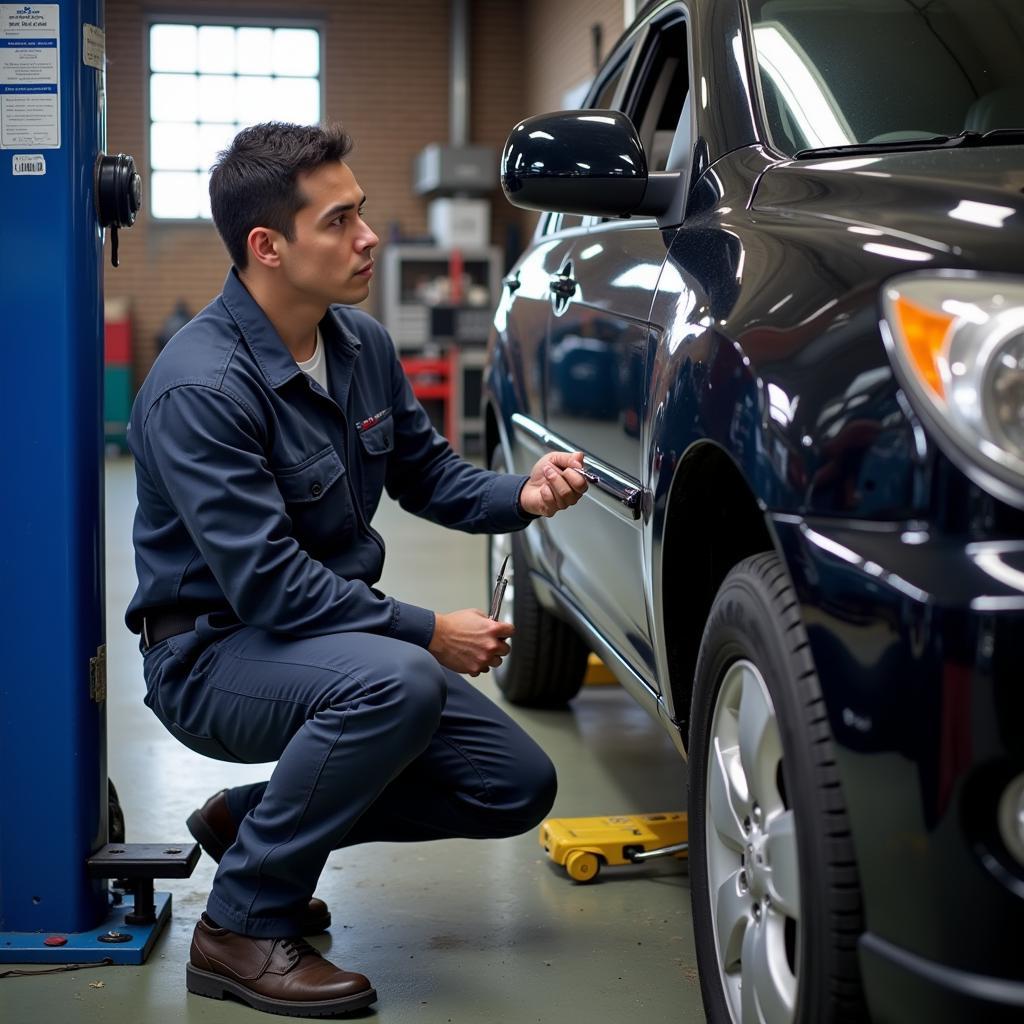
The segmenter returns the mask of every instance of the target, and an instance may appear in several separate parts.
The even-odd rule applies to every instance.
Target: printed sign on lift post
[[[60,95],[59,5],[55,4],[0,4],[0,149],[59,149],[61,144]]]

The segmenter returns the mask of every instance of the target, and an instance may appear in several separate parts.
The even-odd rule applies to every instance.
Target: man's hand
[[[442,665],[459,673],[465,673],[475,676],[501,664],[502,658],[510,652],[509,646],[505,641],[515,633],[515,627],[510,623],[492,620],[479,610],[467,609],[446,614],[436,613],[434,634],[428,649]]]
[[[550,517],[576,503],[587,489],[587,481],[580,471],[583,467],[583,452],[566,453],[553,452],[545,455],[535,464],[527,481],[520,493],[519,503],[523,511],[539,516]]]

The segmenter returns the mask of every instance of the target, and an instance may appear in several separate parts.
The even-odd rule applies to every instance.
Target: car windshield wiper
[[[816,158],[862,154],[881,154],[897,152],[1024,144],[1024,129],[1002,128],[985,132],[965,131],[953,136],[941,135],[922,139],[872,143],[858,143],[829,147],[803,149],[794,154],[794,159]]]

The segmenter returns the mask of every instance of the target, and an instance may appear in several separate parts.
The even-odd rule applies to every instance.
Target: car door
[[[571,448],[583,450],[596,479],[573,514],[552,519],[548,533],[560,552],[559,581],[563,593],[582,609],[600,634],[652,688],[657,688],[656,660],[651,641],[642,525],[646,443],[644,433],[652,347],[649,314],[667,249],[667,237],[652,218],[621,221],[595,220],[577,237],[551,281],[552,313],[548,337],[545,413],[548,431]],[[645,145],[650,171],[665,169],[681,122],[688,134],[689,110],[685,102],[689,88],[687,28],[681,9],[655,24],[641,45],[620,104],[633,120]]]
[[[512,377],[524,382],[521,395],[517,395],[512,470],[526,473],[538,457],[551,449],[547,433],[548,401],[549,337],[560,298],[553,289],[579,238],[585,234],[589,221],[580,215],[552,213],[541,220],[533,246],[506,282],[511,294],[507,326],[511,356],[518,361]],[[635,39],[629,39],[608,62],[591,89],[589,107],[596,109],[614,108],[633,67]],[[541,520],[529,532],[526,539],[532,550],[532,562],[551,580],[558,580],[564,551],[552,533],[553,520]]]

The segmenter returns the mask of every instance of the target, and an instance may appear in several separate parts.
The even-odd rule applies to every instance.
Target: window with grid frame
[[[210,167],[240,129],[256,123],[275,120],[304,124],[318,124],[321,114],[320,33],[315,27],[206,24],[155,21],[149,29],[149,213],[154,219],[210,219],[208,180]]]

